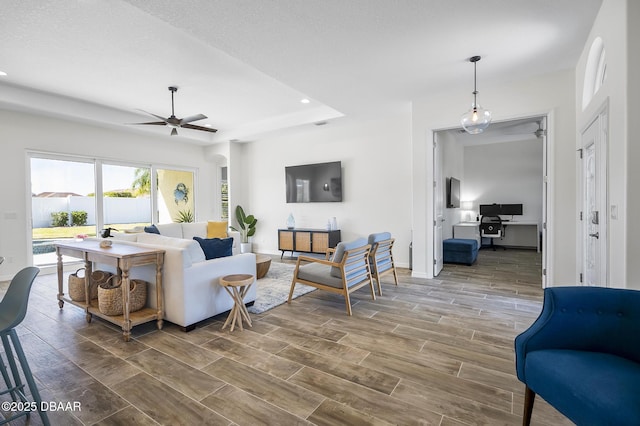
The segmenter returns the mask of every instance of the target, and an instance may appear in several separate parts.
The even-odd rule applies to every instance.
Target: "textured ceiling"
[[[175,109],[178,117],[203,113],[210,118],[193,124],[210,124],[220,131],[216,134],[180,129],[180,137],[204,144],[232,139],[255,140],[265,133],[340,117],[361,117],[408,105],[409,100],[469,83],[470,67],[466,59],[475,54],[482,54],[482,85],[489,85],[574,67],[602,0],[455,0],[326,0],[320,1],[278,0],[57,0],[3,0],[0,22],[0,69],[9,75],[0,79],[0,105],[66,116],[116,126],[153,119],[138,109],[168,117],[171,112],[170,84],[178,86]],[[135,130],[168,135],[168,128],[149,126]],[[310,104],[300,104],[301,97],[311,99]]]

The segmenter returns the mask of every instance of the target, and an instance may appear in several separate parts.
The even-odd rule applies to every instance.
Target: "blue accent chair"
[[[523,419],[523,426],[530,423],[536,393],[577,425],[640,425],[640,291],[594,287],[559,287],[545,289],[542,312],[530,328],[515,338],[516,369],[518,379],[526,385]]]

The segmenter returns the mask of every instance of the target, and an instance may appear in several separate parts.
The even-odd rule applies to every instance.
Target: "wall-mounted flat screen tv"
[[[460,208],[460,181],[457,179],[452,177],[447,179],[447,208]]]
[[[285,167],[286,183],[286,203],[333,202],[342,202],[342,170],[340,161],[335,162],[329,162]]]

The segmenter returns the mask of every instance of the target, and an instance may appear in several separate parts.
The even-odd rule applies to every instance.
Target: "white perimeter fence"
[[[69,223],[71,226],[71,211],[83,211],[87,212],[87,225],[96,225],[96,197],[74,196],[56,197],[48,198],[32,197],[32,208],[33,228],[44,228],[52,226],[52,218],[51,213],[62,212],[67,212],[69,215]],[[151,217],[150,198],[133,198],[103,197],[104,209],[104,224],[129,223],[144,223],[151,222]]]

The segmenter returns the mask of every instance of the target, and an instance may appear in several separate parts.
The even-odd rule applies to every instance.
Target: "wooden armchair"
[[[348,315],[352,315],[350,299],[349,294],[367,285],[370,287],[372,299],[375,300],[375,294],[368,259],[371,247],[364,238],[348,242],[340,242],[334,250],[328,249],[325,260],[307,256],[299,256],[296,265],[292,281],[288,301],[290,305],[296,283],[300,283],[318,288],[327,291],[344,295]]]
[[[398,278],[392,252],[393,245],[395,240],[391,236],[390,232],[383,232],[369,235],[368,242],[372,247],[369,257],[370,267],[373,278],[377,282],[378,294],[382,296],[380,277],[386,274],[392,273],[393,275],[396,286],[398,285]]]

